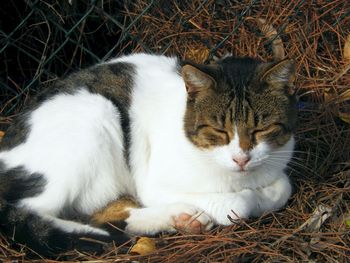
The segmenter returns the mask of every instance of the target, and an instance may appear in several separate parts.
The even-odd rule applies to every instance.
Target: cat
[[[75,248],[87,251],[101,251],[101,242],[92,242],[88,240],[123,243],[133,235],[153,235],[163,231],[174,232],[178,228],[197,233],[211,229],[213,225],[231,225],[239,219],[254,216],[283,207],[291,195],[291,185],[284,171],[293,154],[296,113],[294,89],[295,67],[293,61],[286,59],[275,62],[264,62],[251,58],[236,58],[229,56],[208,65],[194,63],[164,56],[139,53],[120,57],[74,73],[45,88],[14,121],[7,131],[0,146],[0,219],[1,229],[18,242],[25,244],[42,255],[53,254]],[[125,232],[110,228],[104,223],[118,221],[119,225]],[[128,200],[123,196],[130,196],[138,202],[139,206]],[[120,199],[124,200],[116,206],[107,206]]]

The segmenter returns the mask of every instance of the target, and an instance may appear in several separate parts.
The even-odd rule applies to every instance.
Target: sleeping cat
[[[118,58],[75,73],[56,82],[39,94],[9,128],[0,146],[0,219],[1,229],[18,242],[24,243],[41,254],[57,253],[72,248],[94,251],[100,250],[101,242],[88,241],[94,240],[123,242],[129,238],[127,234],[92,223],[109,203],[128,195],[137,200],[142,207],[120,205],[114,213],[123,213],[125,231],[129,234],[151,235],[164,231],[171,232],[178,228],[186,228],[195,233],[208,230],[215,224],[230,225],[240,218],[258,216],[267,211],[281,208],[291,195],[291,186],[284,170],[292,155],[294,142],[292,133],[296,122],[295,99],[293,94],[294,64],[289,60],[266,63],[254,59],[226,57],[210,65],[201,65],[189,62],[181,62],[177,58],[145,54],[135,54]],[[115,220],[109,217],[106,221]]]

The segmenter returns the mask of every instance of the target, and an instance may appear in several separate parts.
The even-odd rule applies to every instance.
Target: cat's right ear
[[[182,69],[181,73],[185,83],[186,89],[189,95],[194,95],[202,91],[207,90],[212,87],[215,86],[215,80],[210,76],[199,69],[191,65],[187,64],[182,67]]]
[[[287,87],[287,90],[288,94],[293,95],[295,92],[293,83],[295,79],[295,63],[293,60],[289,59],[285,59],[283,60],[273,64],[270,68],[268,68],[261,78],[262,80],[267,82],[268,83],[273,86],[278,86]]]

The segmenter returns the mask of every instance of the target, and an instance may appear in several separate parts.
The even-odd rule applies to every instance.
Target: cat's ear
[[[182,67],[182,76],[184,80],[187,92],[192,95],[193,95],[201,91],[207,90],[210,88],[215,86],[215,80],[209,75],[197,68],[191,65],[187,64]]]
[[[293,95],[295,91],[294,90],[295,70],[295,64],[293,60],[289,59],[285,59],[274,64],[266,70],[261,78],[261,80],[273,86],[280,86],[282,85],[287,88],[287,90],[288,94]]]

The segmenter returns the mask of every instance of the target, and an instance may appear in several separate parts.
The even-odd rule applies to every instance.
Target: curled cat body
[[[291,193],[291,185],[284,171],[292,156],[294,144],[293,131],[296,122],[295,99],[293,94],[294,64],[289,60],[265,63],[251,58],[226,57],[212,64],[204,65],[181,61],[173,57],[144,54],[131,54],[76,72],[44,89],[13,122],[0,145],[0,226],[16,240],[43,254],[55,253],[74,248],[84,250],[97,251],[101,243],[90,242],[80,237],[92,237],[97,240],[123,242],[129,238],[127,234],[152,235],[163,231],[172,232],[179,226],[196,221],[193,227],[208,230],[215,224],[230,225],[240,218],[246,218],[284,207]],[[122,226],[126,232],[113,231],[105,226],[91,223],[92,218],[113,202],[126,195],[136,199],[141,206],[120,207],[123,213]]]

